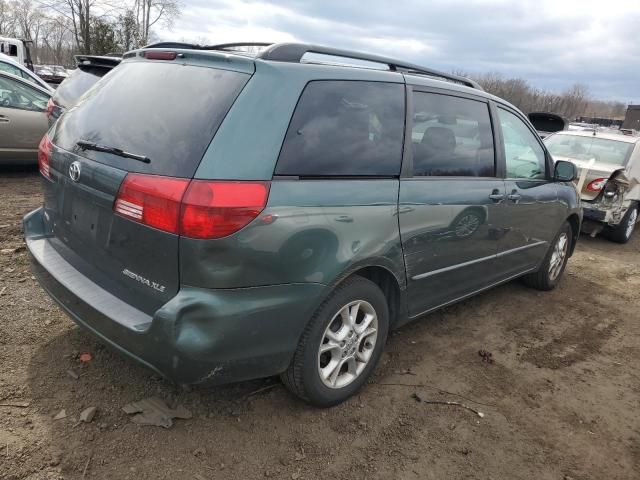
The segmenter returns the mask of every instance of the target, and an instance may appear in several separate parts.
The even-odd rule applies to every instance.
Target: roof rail
[[[449,74],[432,69],[386,57],[333,48],[307,44],[289,43],[272,44],[257,56],[264,60],[280,61],[285,62],[300,63],[304,55],[308,53],[313,53],[320,54],[384,64],[388,66],[390,70],[404,73],[424,75],[443,79],[464,85],[476,89],[483,90],[481,86],[476,82],[465,77]]]
[[[267,47],[273,45],[272,43],[260,42],[246,42],[228,43],[212,45],[202,45],[180,42],[158,42],[144,46],[143,49],[156,48],[192,49],[195,50],[231,50],[242,47]]]

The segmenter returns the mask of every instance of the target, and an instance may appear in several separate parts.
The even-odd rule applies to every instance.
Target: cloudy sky
[[[169,28],[156,29],[159,39],[217,43],[237,41],[299,41],[394,56],[445,71],[492,72],[525,78],[538,87],[559,92],[577,82],[586,84],[594,95],[601,99],[640,103],[640,1],[636,0],[422,0],[359,0],[336,0],[306,1],[300,0],[183,0],[183,15]]]

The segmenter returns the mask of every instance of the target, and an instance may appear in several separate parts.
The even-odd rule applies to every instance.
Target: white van
[[[29,47],[29,43],[33,43],[31,41],[14,38],[0,37],[0,52],[10,57],[22,65],[33,71],[33,64],[30,53]]]

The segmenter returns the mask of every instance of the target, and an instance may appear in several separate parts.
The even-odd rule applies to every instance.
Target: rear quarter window
[[[288,128],[275,171],[275,175],[310,176],[393,176],[400,174],[405,114],[404,86],[400,84],[359,81],[312,81],[305,87]]]
[[[248,80],[250,75],[233,71],[204,67],[161,62],[135,62],[122,63],[110,72],[97,86],[89,91],[76,106],[61,117],[53,141],[58,146],[102,163],[129,171],[179,177],[192,177],[225,115]],[[75,145],[80,140],[120,149],[135,154],[145,156],[152,160],[148,164],[102,152],[80,149]]]

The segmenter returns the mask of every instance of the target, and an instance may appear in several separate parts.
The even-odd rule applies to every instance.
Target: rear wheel
[[[635,229],[636,224],[638,220],[638,207],[636,204],[632,204],[627,210],[619,224],[614,227],[608,227],[605,232],[608,239],[615,242],[623,244],[629,241]]]
[[[293,359],[287,371],[281,375],[283,382],[291,392],[314,405],[324,407],[330,406],[343,402],[359,390],[373,371],[380,357],[387,337],[389,321],[388,306],[384,294],[376,284],[362,277],[354,276],[340,284],[318,309],[305,329]]]
[[[568,222],[565,222],[554,239],[540,268],[536,271],[523,277],[524,284],[536,289],[546,291],[554,289],[559,282],[566,265],[571,250],[572,238],[572,229]]]

